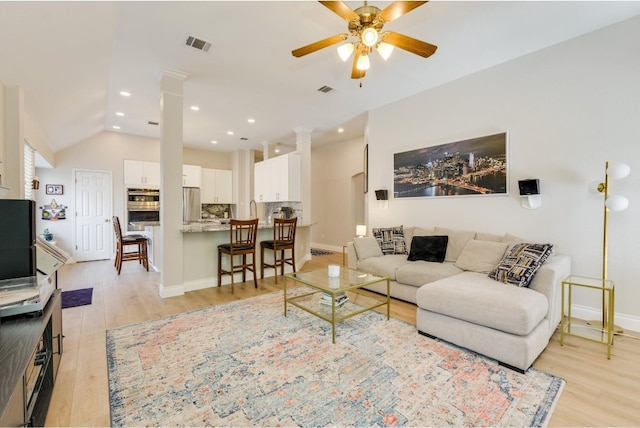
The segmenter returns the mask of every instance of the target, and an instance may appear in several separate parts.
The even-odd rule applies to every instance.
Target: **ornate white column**
[[[182,224],[182,176],[183,154],[183,83],[188,74],[175,70],[161,69],[160,99],[161,119],[160,155],[161,163],[161,210],[160,214],[162,251],[161,258],[161,281],[159,293],[161,297],[169,297],[184,294],[183,275],[183,238],[181,230]]]
[[[296,151],[300,154],[301,160],[300,171],[301,169],[301,199],[303,210],[303,222],[309,225],[312,221],[311,215],[312,213],[311,179],[311,129],[297,128],[293,130],[296,134]]]

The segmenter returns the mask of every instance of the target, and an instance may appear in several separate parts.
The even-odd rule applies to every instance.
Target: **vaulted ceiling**
[[[387,62],[372,54],[372,66],[363,80],[351,80],[351,62],[342,63],[332,47],[295,59],[290,50],[345,31],[348,23],[316,1],[223,1],[29,2],[0,2],[0,82],[22,86],[26,110],[53,151],[58,151],[104,130],[159,138],[159,126],[148,123],[160,121],[159,78],[162,68],[181,71],[188,75],[184,85],[184,145],[195,148],[228,151],[244,148],[261,149],[263,143],[295,146],[295,128],[311,129],[314,145],[363,135],[367,111],[517,57],[640,14],[640,2],[470,1],[430,1],[384,27],[438,45],[437,53],[427,59],[396,49]],[[185,45],[189,34],[212,43],[207,53]],[[350,8],[358,8],[363,2],[347,1]],[[391,2],[369,2],[383,9]],[[122,90],[132,93],[129,98],[119,95]],[[329,92],[318,91],[323,85],[333,89]]]

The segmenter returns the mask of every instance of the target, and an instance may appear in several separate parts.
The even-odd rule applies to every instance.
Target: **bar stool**
[[[256,240],[258,225],[258,219],[243,220],[230,219],[230,238],[229,243],[218,245],[218,287],[221,286],[222,275],[231,275],[231,287],[232,295],[234,292],[234,273],[242,272],[242,281],[246,282],[246,270],[252,271],[253,275],[255,288],[257,288],[257,282],[255,260]],[[222,254],[226,254],[230,256],[230,266],[229,270],[222,269]],[[242,262],[238,265],[234,265],[234,256],[242,256]],[[247,262],[247,255],[251,255],[251,262]]]
[[[114,266],[117,270],[119,276],[121,272],[122,262],[125,261],[136,260],[146,268],[147,272],[149,271],[148,256],[148,238],[143,235],[123,235],[119,219],[116,215],[112,218],[116,239],[116,254]],[[124,251],[128,247],[134,247],[135,251]]]
[[[277,285],[277,272],[279,266],[283,276],[285,264],[293,266],[293,271],[296,272],[295,257],[295,240],[297,221],[296,217],[288,219],[274,219],[273,236],[273,240],[265,240],[260,243],[261,251],[261,278],[264,278],[264,268],[274,268],[275,278],[275,282]],[[265,249],[273,251],[273,264],[266,263],[264,256]],[[290,256],[286,257],[285,250],[290,250]]]

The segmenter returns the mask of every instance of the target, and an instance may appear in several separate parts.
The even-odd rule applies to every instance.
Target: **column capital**
[[[311,145],[311,135],[312,129],[304,128],[295,128],[293,129],[296,134],[296,144],[298,148],[302,145]]]
[[[161,68],[159,73],[160,87],[161,93],[165,93],[170,94],[181,97],[183,96],[183,83],[189,75],[178,70],[173,70],[165,68]]]
[[[187,79],[189,75],[185,72],[178,70],[162,67],[159,70],[159,78],[163,78],[166,77],[174,79],[183,81]]]

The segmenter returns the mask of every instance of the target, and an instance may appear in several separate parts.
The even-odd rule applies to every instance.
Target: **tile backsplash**
[[[212,219],[216,219],[231,218],[233,215],[230,204],[202,204],[201,215],[202,220]]]
[[[302,202],[266,202],[264,209],[265,220],[268,221],[269,217],[272,219],[281,216],[282,209],[283,207],[290,208],[291,213],[290,217],[298,217],[298,224],[302,224],[303,216]]]

